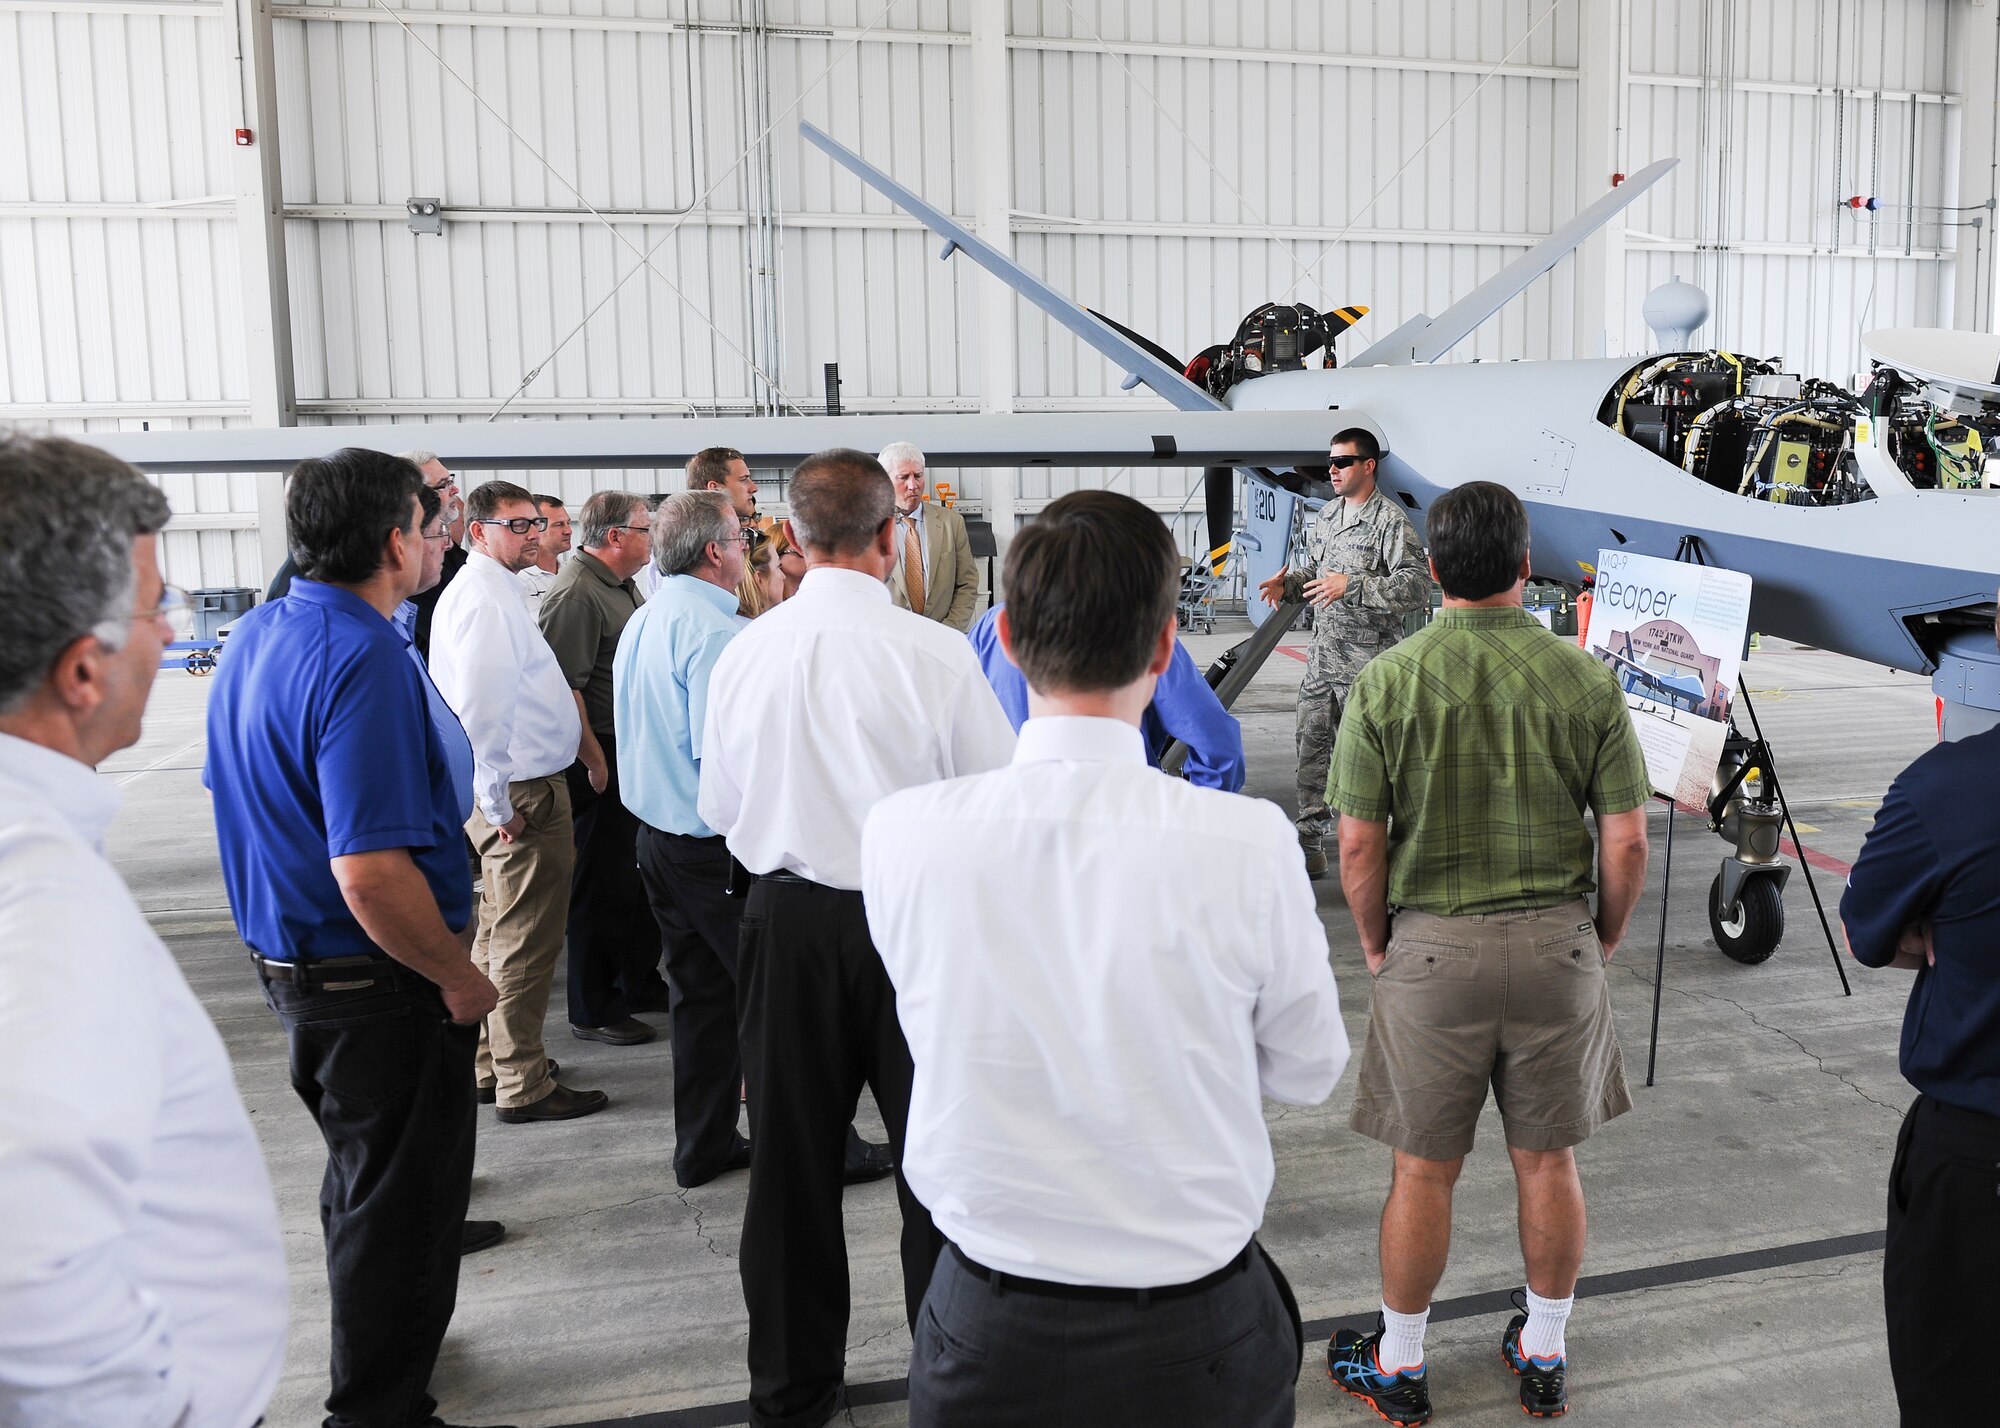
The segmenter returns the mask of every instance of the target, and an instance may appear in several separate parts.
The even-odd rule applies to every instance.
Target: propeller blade
[[[1093,317],[1138,346],[1157,359],[1179,371],[1185,370],[1185,364],[1165,348],[1144,335],[1093,309],[1084,308]]]
[[[1351,305],[1326,312],[1323,317],[1330,340],[1355,324],[1371,310],[1367,306]]]

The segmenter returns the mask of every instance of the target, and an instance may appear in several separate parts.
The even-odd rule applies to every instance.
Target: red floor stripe
[[[1845,879],[1852,871],[1852,864],[1809,848],[1801,849],[1788,838],[1780,838],[1780,851],[1800,857],[1814,867]]]
[[[1301,662],[1306,662],[1308,658],[1306,651],[1298,647],[1280,645],[1276,647],[1277,652],[1287,655]]]

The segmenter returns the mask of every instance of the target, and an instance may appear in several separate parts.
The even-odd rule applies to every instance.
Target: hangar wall
[[[0,142],[0,414],[85,431],[140,421],[213,426],[253,420],[263,356],[288,351],[297,422],[342,424],[538,415],[819,410],[823,363],[838,361],[848,410],[1094,409],[1153,399],[1117,391],[1118,373],[1030,308],[1014,303],[1010,390],[985,390],[979,355],[987,280],[799,142],[795,120],[808,117],[961,216],[978,212],[980,175],[998,163],[1011,175],[1006,235],[1027,267],[1184,354],[1227,337],[1244,311],[1269,298],[1372,307],[1345,350],[1464,293],[1628,170],[1667,153],[1684,162],[1588,263],[1565,262],[1454,353],[1453,360],[1561,357],[1649,347],[1638,301],[1676,271],[1710,289],[1718,314],[1705,335],[1825,376],[1852,375],[1859,326],[1948,323],[1967,269],[1991,272],[1993,232],[1935,207],[1985,201],[1960,190],[1969,87],[1990,130],[1993,79],[1956,59],[1992,9],[1962,0],[1353,0],[1160,0],[419,0],[393,9],[364,0],[0,0]],[[258,481],[192,476],[166,481],[180,515],[166,549],[181,584],[262,584]],[[268,22],[286,288],[275,338],[257,333],[255,163],[235,55]],[[969,500],[1027,513],[1081,477],[1049,471],[951,473]],[[991,124],[973,101],[981,20],[1003,31],[1008,124]],[[1116,479],[1164,510],[1183,505],[1188,475],[1137,471]],[[573,472],[535,478],[576,498],[598,485],[662,485],[657,473]],[[443,234],[411,233],[405,200],[441,198]],[[1874,214],[1834,208],[1849,193],[1880,197]]]

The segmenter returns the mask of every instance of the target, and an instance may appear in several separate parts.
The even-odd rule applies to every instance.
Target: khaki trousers
[[[476,1078],[481,1085],[494,1083],[498,1108],[533,1105],[555,1089],[544,1049],[544,1030],[554,970],[563,948],[571,878],[575,857],[570,797],[563,773],[513,782],[508,787],[513,808],[526,820],[520,837],[508,844],[477,809],[464,826],[482,863],[480,929],[472,949],[473,961],[495,985],[499,1002],[484,1022],[477,1055]]]

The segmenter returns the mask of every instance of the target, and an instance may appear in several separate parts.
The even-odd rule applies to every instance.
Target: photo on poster
[[[1691,809],[1704,808],[1726,735],[1748,629],[1752,579],[1741,572],[1612,550],[1600,552],[1584,647],[1619,679],[1654,789]]]

